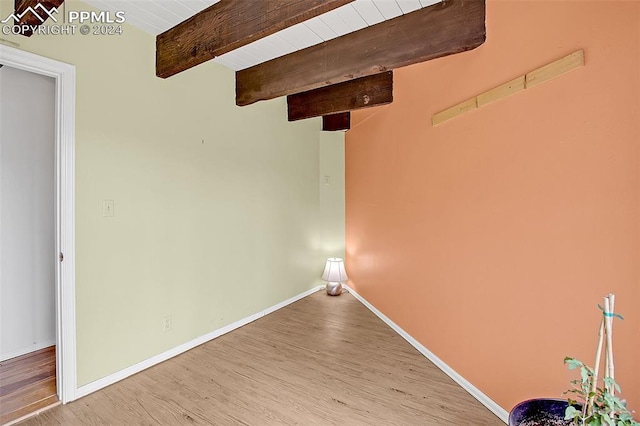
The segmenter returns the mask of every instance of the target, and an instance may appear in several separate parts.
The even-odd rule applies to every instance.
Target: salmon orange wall
[[[640,411],[640,213],[639,209],[640,79],[640,2],[487,1],[487,42],[478,49],[394,71],[394,104],[353,114],[352,129],[346,133],[346,264],[351,284],[359,293],[507,411],[520,400],[541,396],[561,397],[573,375],[567,372],[562,361],[568,354],[593,364],[600,315],[596,306],[609,291],[617,295],[616,310],[626,316],[614,325],[616,377],[631,405]],[[584,49],[587,66],[432,128],[431,115],[579,49]]]

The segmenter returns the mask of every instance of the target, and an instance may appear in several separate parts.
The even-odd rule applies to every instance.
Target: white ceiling
[[[324,14],[283,30],[216,58],[212,60],[235,70],[240,70],[349,33],[439,2],[442,0],[355,0],[355,1]],[[125,11],[126,22],[154,35],[158,35],[209,6],[218,2],[218,0],[83,0],[88,4],[100,10],[117,11]],[[246,1],[261,1],[259,0],[242,0]]]

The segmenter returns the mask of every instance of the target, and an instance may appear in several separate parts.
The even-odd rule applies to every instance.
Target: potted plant
[[[509,416],[509,426],[566,426],[574,424],[569,420],[565,420],[565,415],[568,405],[568,400],[564,399],[538,398],[521,402],[512,409]]]
[[[580,369],[580,378],[571,382],[572,388],[564,393],[571,395],[567,400],[542,398],[525,401],[518,404],[512,410],[509,417],[509,426],[568,426],[572,425],[589,426],[640,426],[626,406],[626,403],[614,394],[621,391],[614,378],[614,369],[612,345],[612,322],[615,317],[622,319],[620,315],[614,313],[614,295],[610,294],[604,298],[604,306],[597,305],[603,313],[603,318],[600,325],[598,346],[596,354],[595,367],[591,368],[575,358],[566,357],[564,363],[571,369]],[[605,368],[602,386],[598,386],[599,379],[598,373],[604,346]]]
[[[615,392],[620,392],[620,388],[612,377],[604,377],[602,387],[597,387],[597,376],[594,370],[575,358],[566,357],[565,364],[571,369],[580,369],[580,378],[572,381],[573,388],[566,392],[577,397],[582,403],[578,405],[575,399],[569,398],[564,418],[572,422],[568,424],[595,426],[640,426],[626,406],[626,402],[615,396]]]

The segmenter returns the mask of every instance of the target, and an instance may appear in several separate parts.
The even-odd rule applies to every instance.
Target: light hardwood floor
[[[56,391],[56,369],[55,348],[54,346],[0,362],[0,425],[7,424],[28,414],[58,402]]]
[[[242,425],[475,425],[504,425],[500,420],[475,400],[349,294],[333,297],[319,292],[248,325],[70,404],[59,406],[21,423],[21,425]]]

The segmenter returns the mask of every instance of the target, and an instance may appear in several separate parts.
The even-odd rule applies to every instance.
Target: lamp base
[[[341,294],[342,292],[342,284],[339,282],[327,282],[326,289],[327,294],[333,296],[337,296]]]

